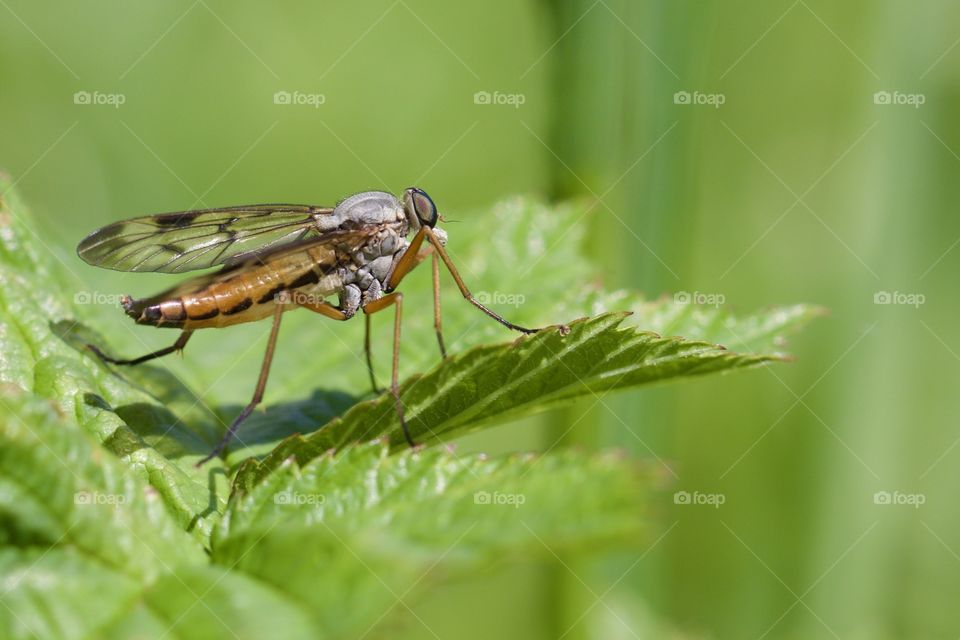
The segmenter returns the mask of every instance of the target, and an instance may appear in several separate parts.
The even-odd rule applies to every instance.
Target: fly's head
[[[441,245],[446,244],[447,234],[441,229],[435,227],[440,219],[440,215],[434,202],[426,192],[416,187],[412,187],[405,190],[403,198],[403,205],[410,228],[415,232],[424,226],[429,228]]]

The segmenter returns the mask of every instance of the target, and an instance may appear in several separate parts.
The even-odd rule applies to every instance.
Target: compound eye
[[[422,190],[418,188],[410,188],[407,192],[408,197],[416,214],[419,221],[424,225],[432,228],[436,225],[438,218],[438,211],[432,199]]]

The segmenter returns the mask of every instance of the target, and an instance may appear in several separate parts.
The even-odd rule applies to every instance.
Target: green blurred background
[[[437,0],[257,3],[220,0],[43,2],[0,0],[0,160],[38,216],[37,232],[75,275],[71,288],[145,294],[168,279],[106,273],[81,264],[72,249],[86,232],[115,219],[150,212],[261,201],[330,202],[354,191],[420,184],[452,219],[519,192],[555,199],[586,197],[589,252],[605,267],[607,286],[636,288],[652,299],[679,291],[718,294],[734,312],[803,301],[824,304],[832,313],[790,344],[796,363],[607,399],[469,439],[462,446],[495,451],[548,448],[568,428],[562,444],[622,448],[670,469],[671,490],[724,494],[721,508],[674,504],[668,491],[658,506],[644,553],[498,569],[448,587],[417,606],[417,613],[440,637],[607,638],[956,638],[960,633],[960,518],[956,509],[960,459],[956,375],[960,364],[955,277],[958,269],[960,141],[958,82],[960,6],[946,0],[850,0],[497,1],[454,4]],[[101,329],[124,354],[165,343],[170,335],[135,334],[116,310],[103,309]],[[254,379],[258,348],[246,369],[215,382],[209,395],[244,402]],[[305,395],[316,382],[305,355],[280,342],[280,377],[301,376]],[[876,492],[922,495],[922,506],[875,504]],[[874,303],[881,291],[923,295],[923,305]],[[218,335],[199,335],[192,357],[218,350]],[[238,340],[262,341],[266,326],[233,328]],[[275,104],[275,92],[322,104]],[[414,620],[402,631],[408,638],[431,635]],[[197,362],[171,363],[188,379]]]

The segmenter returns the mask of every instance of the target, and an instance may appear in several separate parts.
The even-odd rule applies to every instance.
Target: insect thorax
[[[400,258],[409,246],[409,242],[406,238],[407,226],[405,221],[384,225],[359,251],[343,256],[338,268],[315,284],[299,289],[301,294],[323,297],[330,296],[335,294],[339,296],[339,308],[351,317],[361,306],[381,297],[386,288],[387,281]]]
[[[402,204],[393,194],[377,191],[371,191],[353,195],[338,203],[328,221],[324,221],[324,226],[328,225],[343,228],[352,224],[359,225],[390,224],[397,222],[406,222],[406,215]]]

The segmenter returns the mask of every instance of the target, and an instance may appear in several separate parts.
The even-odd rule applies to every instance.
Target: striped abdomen
[[[190,330],[204,328],[223,327],[262,319],[275,313],[278,292],[309,288],[312,295],[329,295],[338,292],[342,286],[337,271],[338,262],[335,250],[329,246],[319,245],[275,256],[261,263],[249,263],[227,268],[220,272],[192,279],[174,288],[147,299],[137,300],[128,297],[123,300],[124,311],[139,324]]]

